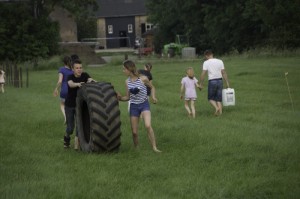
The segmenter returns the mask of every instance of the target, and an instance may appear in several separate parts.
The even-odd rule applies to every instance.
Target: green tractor
[[[178,55],[180,56],[184,47],[188,47],[189,45],[188,39],[187,36],[183,35],[176,35],[175,42],[176,43],[171,43],[164,45],[163,52],[163,54],[169,57],[175,57],[173,56]]]

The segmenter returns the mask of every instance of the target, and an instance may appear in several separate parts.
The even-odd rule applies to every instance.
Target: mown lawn
[[[120,102],[122,138],[120,152],[116,154],[88,154],[64,149],[62,140],[65,130],[59,107],[59,99],[51,96],[57,80],[57,70],[31,71],[29,88],[14,88],[6,85],[6,94],[0,94],[0,179],[0,198],[127,198],[131,199],[148,198],[241,198],[245,199],[262,198],[300,198],[300,120],[300,57],[271,57],[248,58],[238,57],[223,57],[230,83],[236,94],[236,107],[225,107],[222,117],[214,117],[212,108],[207,101],[207,89],[198,92],[196,107],[197,114],[194,120],[188,118],[179,94],[181,78],[185,75],[185,69],[190,66],[194,67],[198,80],[203,60],[193,61],[153,62],[153,82],[157,90],[158,103],[152,106],[152,124],[157,138],[158,148],[164,152],[157,154],[152,152],[142,121],[140,128],[140,150],[135,150],[133,146],[127,109],[127,103]],[[99,81],[107,81],[112,83],[117,91],[124,93],[126,77],[122,74],[122,66],[109,65],[97,68],[86,67],[85,69],[91,76]],[[287,76],[294,107],[293,111],[284,73],[289,72]],[[142,69],[142,61],[138,61],[137,67]]]

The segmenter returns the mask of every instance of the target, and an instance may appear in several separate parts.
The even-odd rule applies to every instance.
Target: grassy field
[[[116,154],[88,154],[64,149],[62,140],[65,130],[62,115],[59,108],[59,99],[51,96],[57,80],[57,70],[31,72],[29,87],[20,89],[7,86],[5,94],[0,94],[0,198],[126,198],[130,199],[175,198],[239,198],[243,199],[264,198],[300,198],[300,81],[300,57],[271,57],[249,58],[232,56],[223,58],[230,82],[236,93],[236,107],[225,107],[222,117],[214,117],[212,108],[207,101],[207,89],[199,92],[196,104],[196,119],[189,119],[179,95],[181,78],[185,75],[185,69],[190,66],[194,67],[198,78],[203,60],[172,62],[154,62],[153,77],[157,92],[158,104],[151,105],[152,115],[152,124],[157,138],[158,148],[164,152],[157,154],[152,152],[142,121],[140,128],[140,150],[135,150],[133,146],[127,109],[127,103],[120,102],[122,137],[120,152]],[[107,81],[112,83],[117,91],[124,93],[126,77],[122,74],[122,66],[109,65],[97,68],[84,68],[90,75],[99,81]],[[294,107],[293,111],[284,72],[289,72],[287,76]],[[142,68],[142,61],[138,61],[137,68]]]

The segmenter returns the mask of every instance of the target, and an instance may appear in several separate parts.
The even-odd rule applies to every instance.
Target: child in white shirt
[[[195,118],[196,113],[195,110],[195,106],[194,102],[196,101],[197,97],[196,91],[196,87],[200,88],[198,81],[194,76],[194,71],[192,67],[188,67],[186,71],[186,77],[182,78],[181,83],[181,99],[183,99],[183,93],[185,94],[184,96],[185,102],[184,104],[186,109],[188,113],[188,116],[191,117]]]

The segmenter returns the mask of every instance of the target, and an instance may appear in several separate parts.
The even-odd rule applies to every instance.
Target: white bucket
[[[226,88],[228,89],[223,89],[222,92],[222,98],[223,106],[234,106],[235,104],[235,92],[233,88]]]

